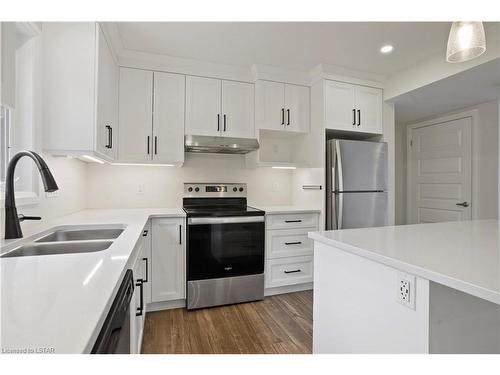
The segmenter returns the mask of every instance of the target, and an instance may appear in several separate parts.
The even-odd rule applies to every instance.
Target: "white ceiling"
[[[264,22],[234,23],[212,22],[161,22],[157,23],[137,22],[116,23],[124,49],[161,54],[204,61],[242,66],[261,64],[307,71],[320,63],[330,64],[383,75],[390,75],[438,53],[444,53],[450,26],[448,22],[433,23],[429,22],[366,22],[356,23],[326,22],[322,23]],[[379,52],[380,47],[388,42],[396,48],[391,54],[383,55]]]
[[[395,110],[396,122],[404,124],[432,116],[449,112],[489,101],[500,99],[500,59],[496,59],[491,61],[410,92],[402,95],[395,100]]]

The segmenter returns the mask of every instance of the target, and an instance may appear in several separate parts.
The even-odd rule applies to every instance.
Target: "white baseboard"
[[[311,282],[312,283],[308,283],[293,285],[279,287],[269,288],[265,289],[264,294],[266,296],[270,296],[274,295],[290,293],[308,290],[312,290],[313,288],[313,283]]]

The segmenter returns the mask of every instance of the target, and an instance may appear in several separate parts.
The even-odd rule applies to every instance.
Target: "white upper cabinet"
[[[146,162],[151,161],[152,157],[151,143],[152,141],[152,113],[153,79],[153,72],[138,69],[124,68],[120,68],[119,118],[120,127],[119,138],[119,160],[122,162]]]
[[[222,118],[221,135],[229,137],[250,138],[255,137],[254,132],[254,84],[231,81],[222,81],[222,111],[221,109]]]
[[[165,163],[182,164],[184,161],[184,114],[185,92],[185,75],[154,72],[154,95],[153,138],[152,153],[153,161],[160,163]]]
[[[216,136],[220,135],[222,122],[221,113],[221,80],[217,79],[188,76],[186,78],[186,116],[185,131],[187,135],[195,135]]]
[[[382,134],[382,90],[380,89],[327,80],[325,83],[325,127],[328,129]]]
[[[310,87],[261,80],[256,82],[255,86],[256,94],[256,102],[255,106],[256,114],[256,129],[278,130],[282,130],[305,133],[309,132],[310,126]]]
[[[109,161],[115,159],[118,128],[118,68],[105,35],[97,23],[44,23],[42,32],[43,106],[43,149],[49,153],[57,155],[93,155]]]
[[[186,76],[186,114],[185,133],[188,135],[219,136],[249,138],[254,138],[254,84],[209,78]]]
[[[120,125],[119,140],[119,162],[136,163],[182,164],[184,160],[184,119],[185,79],[184,75],[155,72],[145,70],[121,67],[120,73],[119,118]]]

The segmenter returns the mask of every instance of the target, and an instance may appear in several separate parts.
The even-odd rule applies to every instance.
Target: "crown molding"
[[[307,86],[311,86],[311,82],[310,78],[309,73],[305,71],[301,71],[293,70],[272,66],[260,64],[252,64],[251,69],[254,80],[261,80],[274,81]]]
[[[318,81],[323,79],[339,81],[349,83],[356,84],[378,88],[384,88],[384,84],[386,76],[369,72],[354,70],[345,67],[320,63],[312,69],[309,73],[311,83],[313,84]]]

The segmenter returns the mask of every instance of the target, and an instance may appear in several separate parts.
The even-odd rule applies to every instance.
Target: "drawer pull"
[[[285,223],[299,223],[303,221],[299,219],[297,220],[285,220]]]
[[[298,270],[286,271],[285,269],[284,273],[286,274],[295,273],[301,272],[301,269],[296,269]]]
[[[296,241],[298,242],[285,242],[285,245],[299,245],[303,243],[300,241]]]

